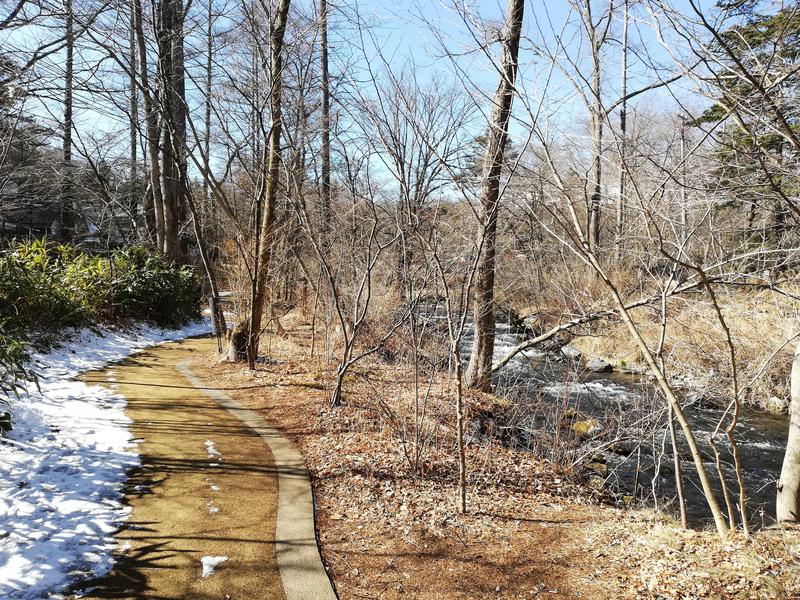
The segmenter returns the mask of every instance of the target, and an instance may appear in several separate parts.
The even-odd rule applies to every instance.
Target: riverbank
[[[789,377],[798,328],[798,302],[770,291],[736,291],[719,291],[718,301],[736,347],[737,365],[742,403],[767,412],[786,414],[789,402]],[[715,310],[709,302],[676,302],[670,310],[663,352],[669,378],[698,401],[708,405],[725,406],[732,396],[732,386],[729,349]],[[606,361],[618,371],[647,371],[640,350],[623,324],[617,320],[604,319],[578,329],[569,344],[580,351],[587,362],[596,359]],[[650,348],[658,348],[661,332],[659,311],[638,309],[632,314]]]
[[[791,598],[800,593],[800,577],[796,563],[800,537],[795,531],[760,531],[751,542],[736,538],[722,545],[711,531],[683,531],[666,516],[610,506],[576,474],[501,443],[492,432],[492,416],[503,409],[504,400],[485,394],[468,395],[467,515],[456,512],[457,465],[454,455],[454,422],[452,385],[443,374],[424,381],[417,397],[410,367],[378,361],[359,363],[347,382],[344,407],[333,409],[327,404],[330,370],[310,350],[310,326],[290,316],[284,324],[289,338],[270,336],[261,345],[267,356],[254,373],[206,355],[192,368],[212,385],[225,388],[241,403],[261,413],[295,441],[303,453],[314,486],[319,537],[324,561],[341,598],[526,598],[537,597],[568,598]],[[413,469],[415,406],[423,414],[419,468]]]
[[[506,442],[585,473],[593,485],[603,487],[621,503],[640,502],[649,506],[669,507],[677,515],[673,500],[677,495],[672,448],[668,440],[666,405],[651,376],[642,368],[623,361],[613,364],[596,356],[586,356],[574,345],[564,346],[550,343],[546,352],[532,350],[528,357],[518,355],[495,376],[495,393],[508,400],[508,408],[497,416],[497,426]],[[780,474],[789,424],[787,415],[772,413],[744,404],[739,410],[735,437],[743,472],[750,523],[758,529],[775,522],[776,480]],[[707,398],[706,390],[697,388],[675,375],[674,387],[702,455],[715,473],[714,450],[708,441],[715,435],[715,443],[722,455],[721,467],[730,485],[737,479],[732,464],[730,443],[723,432],[714,434],[720,422],[727,420],[723,399]],[[676,440],[681,460],[688,519],[695,526],[705,526],[711,519],[684,437],[680,432]],[[526,340],[526,333],[511,325],[498,323],[495,338],[495,363]],[[712,484],[719,499],[723,492],[717,477],[712,477]],[[463,357],[467,361],[471,339],[467,338]],[[596,326],[598,337],[603,335],[602,326]]]

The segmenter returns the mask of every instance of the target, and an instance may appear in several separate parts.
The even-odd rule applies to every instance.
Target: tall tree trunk
[[[60,195],[60,210],[57,235],[61,240],[69,241],[74,236],[75,222],[72,174],[72,144],[73,116],[74,55],[74,17],[72,0],[66,0],[65,5],[65,70],[64,93],[64,117],[62,143],[62,175]]]
[[[250,309],[256,304],[257,286],[258,256],[263,199],[263,189],[266,184],[264,177],[267,170],[264,166],[268,161],[269,145],[262,145],[259,133],[261,116],[258,107],[262,106],[261,93],[261,62],[259,58],[259,39],[255,19],[255,2],[253,1],[250,8],[253,16],[249,33],[251,48],[251,74],[252,98],[249,115],[249,132],[251,153],[250,172],[262,174],[257,178],[252,218],[248,221],[252,231],[254,243],[252,271],[248,270],[253,275],[249,278],[250,288]],[[230,361],[239,361],[247,359],[251,370],[255,367],[255,357],[248,356],[250,329],[250,320],[246,319],[238,322],[236,327],[232,330],[226,358]]]
[[[159,57],[159,75],[161,87],[162,116],[165,123],[163,134],[164,142],[161,151],[162,164],[161,169],[162,196],[164,219],[164,237],[162,250],[168,259],[178,261],[181,257],[179,238],[183,183],[183,176],[180,157],[185,140],[180,139],[181,131],[185,133],[184,110],[182,105],[183,97],[183,46],[182,7],[181,0],[161,0],[159,7],[159,33],[158,37]]]
[[[139,228],[144,222],[144,206],[143,204],[140,219],[138,207],[139,203],[138,168],[138,107],[137,72],[136,44],[135,9],[132,1],[130,5],[129,42],[129,52],[128,59],[130,79],[129,84],[129,116],[130,122],[129,135],[130,139],[129,174],[130,186],[129,209],[135,228]]]
[[[601,42],[597,40],[595,31],[592,41],[592,60],[593,64],[592,87],[592,108],[591,112],[593,155],[592,169],[593,173],[593,190],[590,201],[589,236],[589,242],[593,251],[597,251],[600,243],[600,230],[602,187],[602,155],[603,133],[603,111],[601,95],[601,80],[600,47]]]
[[[153,99],[149,79],[147,50],[144,30],[141,0],[132,0],[134,9],[136,33],[139,58],[139,71],[145,116],[149,167],[149,198],[148,202],[152,202],[154,215],[156,246],[160,252],[164,249],[164,216],[161,189],[161,175],[159,153],[160,132],[158,124],[158,112]]]
[[[784,141],[778,141],[777,153],[777,162],[779,169],[778,173],[773,178],[773,185],[779,190],[779,197],[775,199],[775,205],[773,213],[773,238],[778,248],[780,248],[786,228],[786,220],[788,209],[784,199],[785,195],[783,191]]]
[[[257,245],[254,290],[249,318],[240,322],[232,333],[228,351],[228,360],[242,360],[246,358],[250,367],[255,368],[262,318],[266,302],[266,285],[276,221],[276,208],[280,171],[280,143],[282,128],[281,98],[282,94],[283,50],[284,37],[290,4],[290,0],[280,0],[270,34],[270,53],[271,57],[270,74],[271,83],[270,98],[271,126],[269,132],[267,160],[262,163],[265,170],[262,177],[264,183],[261,188],[259,201],[263,201],[263,213],[261,217],[259,237]]]
[[[514,91],[514,84],[518,68],[518,56],[524,9],[524,0],[508,0],[505,33],[502,42],[501,77],[494,97],[483,167],[480,195],[481,222],[480,227],[480,255],[476,273],[474,315],[474,346],[466,374],[467,387],[484,390],[491,390],[491,375],[495,336],[494,295],[496,240],[500,182]]]
[[[171,126],[164,126],[163,133],[162,164],[161,168],[162,174],[162,188],[161,192],[163,205],[164,225],[164,237],[162,251],[167,259],[176,261],[178,253],[178,196],[179,176],[176,166],[173,149],[176,144],[172,138]],[[171,120],[171,116],[166,117]]]
[[[791,375],[790,423],[786,448],[780,476],[777,486],[776,511],[777,521],[782,522],[791,521],[795,522],[800,521],[800,343],[794,353]]]
[[[323,245],[327,247],[331,221],[331,188],[330,165],[330,99],[329,76],[328,43],[328,7],[327,0],[320,0],[320,50],[322,130],[321,167],[321,230],[323,234]]]
[[[457,502],[457,507],[459,514],[466,514],[466,477],[467,471],[464,432],[464,393],[462,379],[462,375],[463,365],[458,344],[453,344],[451,354],[455,369],[456,403],[456,431],[457,457],[459,466],[458,479]]]
[[[213,0],[208,0],[207,7],[206,40],[205,91],[203,150],[203,162],[206,169],[210,169],[210,147],[212,107],[213,62]],[[213,224],[213,199],[211,195],[207,177],[203,177],[202,187],[204,211],[208,220]]]
[[[625,216],[625,204],[627,169],[627,92],[628,70],[628,34],[629,12],[629,1],[625,0],[623,8],[622,58],[620,83],[621,91],[621,103],[619,117],[621,142],[619,151],[620,157],[620,166],[616,215],[615,250],[618,261],[621,256]]]
[[[687,195],[688,185],[687,167],[686,162],[687,158],[686,151],[686,121],[682,118],[680,126],[680,149],[681,171],[681,187],[680,198],[681,204],[680,209],[681,243],[684,245],[688,237],[688,199]]]
[[[176,259],[180,262],[185,262],[187,258],[189,237],[180,235],[181,225],[187,222],[187,199],[189,187],[187,145],[187,118],[185,58],[184,37],[185,11],[183,0],[176,0],[175,10],[176,14],[175,33],[172,46],[173,58],[172,87],[173,95],[175,126],[174,132],[176,169],[178,177],[177,195],[176,199],[177,211]]]
[[[214,324],[214,328],[218,336],[222,336],[226,332],[227,328],[223,310],[218,301],[219,297],[219,288],[217,278],[212,264],[207,242],[203,232],[202,224],[198,208],[193,200],[190,190],[186,197],[187,204],[192,220],[193,228],[200,257],[208,281],[210,294],[213,300],[211,304],[212,310],[212,317]],[[222,348],[218,347],[220,353]]]

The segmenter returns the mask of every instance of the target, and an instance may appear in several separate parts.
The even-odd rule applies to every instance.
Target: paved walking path
[[[214,341],[202,339],[166,344],[99,373],[88,374],[84,379],[113,386],[128,399],[127,415],[134,421],[132,429],[143,462],[126,487],[126,496],[133,513],[119,535],[119,561],[111,574],[97,582],[84,598],[214,599],[249,600],[253,599],[332,600],[336,598],[321,562],[315,538],[310,484],[299,451],[256,413],[244,408],[222,391],[205,388],[190,370],[191,357],[214,349]]]

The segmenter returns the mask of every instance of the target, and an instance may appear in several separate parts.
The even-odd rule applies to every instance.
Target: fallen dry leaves
[[[328,406],[323,365],[309,354],[307,329],[295,327],[289,340],[272,337],[267,346],[270,358],[253,373],[240,365],[216,364],[216,357],[204,357],[201,372],[211,384],[226,389],[242,403],[261,412],[299,445],[311,474],[317,508],[317,523],[324,562],[341,598],[565,598],[608,599],[627,598],[800,598],[800,578],[797,561],[800,537],[796,532],[759,532],[752,543],[737,539],[722,545],[711,532],[686,532],[649,514],[604,506],[597,491],[525,452],[509,449],[484,432],[486,421],[503,406],[501,400],[482,393],[469,396],[468,515],[459,515],[455,509],[457,463],[455,459],[452,394],[445,376],[434,380],[425,408],[424,452],[416,474],[406,457],[413,452],[413,441],[408,434],[413,423],[415,397],[409,367],[379,363],[360,364],[348,381],[345,406],[333,410]]]

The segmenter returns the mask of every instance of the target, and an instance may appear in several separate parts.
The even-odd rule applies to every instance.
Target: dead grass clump
[[[736,292],[719,293],[718,298],[736,346],[740,387],[744,388],[743,402],[759,407],[774,410],[788,405],[788,382],[794,343],[785,343],[797,334],[798,308],[793,301],[780,299],[767,292]],[[702,295],[672,300],[664,352],[669,374],[696,388],[705,390],[710,398],[729,398],[731,393],[730,359],[722,330],[711,303]],[[582,350],[587,357],[599,357],[617,365],[641,364],[641,355],[622,324],[606,321],[597,323],[571,343]],[[633,315],[650,347],[657,347],[660,332],[658,313],[651,309],[638,309]]]
[[[788,404],[788,378],[795,342],[793,338],[799,331],[800,303],[787,296],[768,290],[753,290],[743,287],[716,287],[715,292],[735,343],[744,403],[771,410],[784,410]],[[587,268],[583,268],[570,261],[553,260],[541,265],[523,257],[517,257],[498,273],[498,302],[511,306],[537,329],[543,331],[572,317],[609,309],[614,306],[607,287]],[[722,401],[731,394],[730,361],[724,333],[707,293],[699,289],[669,298],[668,304],[668,326],[664,352],[669,374],[677,380]],[[587,358],[601,358],[617,366],[643,366],[643,357],[623,324],[612,316],[573,329],[558,341],[578,346]],[[659,287],[667,282],[667,272],[661,273],[655,265],[647,272],[625,264],[608,266],[609,271],[623,298],[633,300],[650,296],[658,298]],[[656,301],[653,305],[636,308],[632,313],[650,348],[657,348],[661,331],[659,305]]]
[[[683,530],[671,523],[632,514],[623,527],[597,524],[587,532],[587,542],[604,576],[615,579],[635,592],[636,598],[701,598],[733,600],[780,600],[797,598],[800,593],[800,567],[797,562],[800,540],[797,531],[762,530],[750,540],[737,536],[721,543],[713,531]]]

